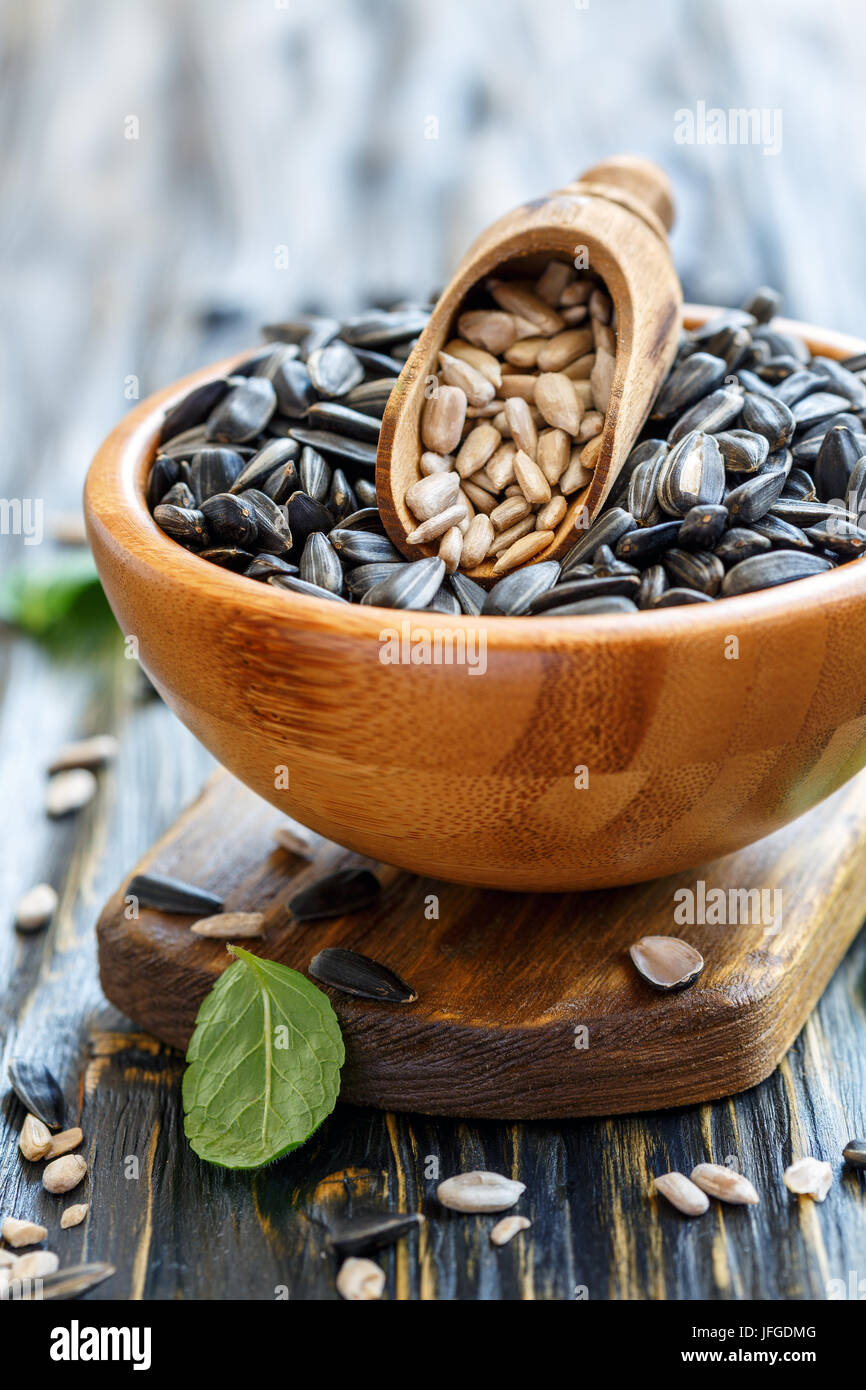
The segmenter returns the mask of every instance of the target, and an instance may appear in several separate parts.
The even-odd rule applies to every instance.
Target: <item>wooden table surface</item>
[[[863,39],[841,6],[786,5],[784,24],[770,5],[661,3],[649,18],[637,0],[610,7],[501,3],[331,3],[327,24],[314,3],[254,8],[235,0],[137,6],[23,0],[4,9],[0,118],[5,132],[0,213],[2,496],[44,498],[47,516],[76,505],[89,454],[130,402],[190,368],[252,341],[254,323],[303,305],[350,310],[374,296],[426,293],[485,220],[615,148],[636,148],[666,162],[679,189],[682,217],[675,244],[688,298],[735,301],[761,278],[782,284],[791,313],[855,333],[866,326],[866,283],[858,247],[866,201],[866,168],[849,154],[864,113]],[[330,1215],[371,1205],[425,1210],[427,1227],[384,1257],[390,1299],[825,1299],[833,1281],[866,1277],[866,1185],[857,1173],[843,1176],[822,1206],[789,1197],[778,1177],[793,1153],[837,1158],[848,1136],[866,1131],[866,934],[861,933],[790,1054],[769,1081],[728,1102],[641,1117],[534,1124],[466,1123],[340,1107],[303,1150],[253,1175],[202,1166],[183,1141],[179,1057],[137,1032],[103,1000],[96,976],[93,926],[103,901],[142,852],[197,792],[213,763],[158,700],[143,698],[134,664],[79,640],[61,655],[8,630],[0,642],[0,1044],[2,1055],[46,1058],[62,1082],[92,1166],[90,1217],[82,1227],[51,1235],[62,1262],[108,1259],[118,1271],[91,1299],[334,1299],[334,1264],[323,1234]],[[498,1252],[485,1237],[489,1223],[438,1211],[430,1200],[437,1176],[476,1166],[515,1174],[527,1184],[532,1230]],[[764,1194],[760,1208],[720,1208],[691,1224],[646,1195],[652,1173],[708,1159],[736,1159]],[[121,755],[102,777],[96,803],[70,822],[48,822],[42,808],[45,762],[68,737],[112,730],[120,737]],[[698,101],[782,109],[786,128],[783,154],[674,144],[673,113]],[[58,1209],[16,1154],[20,1109],[7,1096],[0,1104],[0,1213],[38,1216]],[[51,931],[24,937],[10,926],[15,898],[42,878],[57,885],[62,903]],[[55,548],[0,535],[2,571],[53,564]]]

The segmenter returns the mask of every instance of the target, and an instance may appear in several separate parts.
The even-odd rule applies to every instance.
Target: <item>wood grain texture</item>
[[[254,342],[257,324],[308,306],[343,313],[380,299],[428,296],[497,207],[518,206],[611,148],[641,148],[669,169],[677,190],[676,262],[689,299],[737,304],[761,281],[779,285],[791,314],[862,334],[866,311],[862,248],[866,186],[859,134],[866,119],[866,32],[842,1],[789,0],[784,11],[742,0],[696,5],[619,0],[616,6],[539,5],[532,0],[383,0],[374,6],[347,0],[298,0],[283,9],[228,0],[129,7],[89,0],[37,0],[2,7],[0,114],[4,132],[0,209],[5,272],[0,278],[1,495],[45,497],[47,511],[77,503],[92,450],[127,406],[126,378],[137,375],[141,394]],[[2,1056],[44,1055],[60,1078],[93,1160],[93,1206],[84,1227],[58,1232],[58,1207],[16,1155],[20,1108],[0,1098],[0,1211],[43,1218],[64,1264],[85,1255],[115,1263],[119,1273],[92,1298],[269,1300],[285,1285],[294,1300],[335,1300],[335,1263],[325,1247],[324,1219],[365,1205],[425,1209],[429,1228],[383,1258],[389,1300],[571,1300],[579,1283],[592,1299],[825,1299],[828,1279],[866,1274],[866,1183],[854,1173],[841,1178],[822,1207],[792,1198],[779,1183],[784,1165],[805,1152],[834,1160],[850,1134],[866,1132],[866,934],[861,933],[781,1067],[763,1084],[729,1101],[642,1117],[518,1124],[433,1120],[344,1105],[299,1153],[253,1176],[203,1168],[181,1138],[178,1055],[132,1030],[98,990],[93,927],[101,902],[198,789],[213,760],[161,702],[140,702],[127,662],[104,662],[82,645],[62,664],[19,636],[0,632],[0,892],[7,924],[17,895],[45,876],[61,890],[60,914],[49,932],[28,939],[0,929]],[[111,729],[121,736],[121,754],[90,810],[72,824],[43,818],[41,765],[67,737]],[[445,1175],[476,1165],[518,1174],[533,1229],[499,1252],[486,1239],[493,1218],[467,1219],[435,1210],[433,1166]],[[714,1210],[690,1224],[648,1193],[652,1173],[732,1155],[760,1186],[760,1208]],[[673,113],[702,97],[715,106],[762,104],[784,111],[784,148],[777,159],[754,147],[682,146],[673,142]],[[0,568],[43,557],[15,536],[2,536]],[[139,142],[122,138],[128,112],[141,118]],[[274,245],[290,245],[289,271],[275,269]],[[140,1177],[125,1177],[127,1156],[140,1158]],[[438,118],[438,139],[424,138],[428,115]]]
[[[559,891],[608,887],[672,873],[770,834],[830,794],[866,763],[866,676],[858,653],[866,647],[866,565],[847,564],[807,580],[699,607],[667,608],[632,616],[480,618],[396,614],[392,610],[307,599],[208,565],[160,532],[147,511],[143,492],[164,409],[208,374],[205,370],[142,402],[107,438],[90,467],[85,496],[88,533],[105,590],[123,632],[136,638],[142,664],[172,708],[221,763],[263,797],[331,841],[422,875],[510,890]],[[413,660],[404,645],[435,627],[453,660]],[[832,333],[811,338],[813,349],[841,355]],[[384,660],[388,636],[400,659]],[[576,769],[586,769],[585,784],[576,789]]]
[[[585,248],[592,271],[600,276],[613,300],[617,323],[616,365],[597,463],[588,486],[573,496],[549,546],[536,557],[536,562],[561,558],[573,544],[576,518],[584,509],[591,519],[599,512],[641,429],[675,355],[679,337],[682,293],[665,236],[673,221],[672,192],[665,172],[648,161],[622,156],[588,170],[581,179],[502,216],[472,243],[440,298],[391,395],[383,417],[377,455],[376,486],[381,515],[392,541],[411,559],[437,554],[437,545],[410,545],[406,539],[418,524],[406,505],[405,492],[420,476],[420,425],[429,379],[438,371],[438,354],[450,337],[468,294],[494,271],[506,277],[531,278],[551,257],[571,261],[578,247]],[[493,578],[494,560],[487,560],[466,573],[489,582]]]
[[[860,882],[866,870],[866,775],[859,776],[823,807],[747,850],[695,869],[693,876],[593,894],[545,896],[496,894],[417,878],[359,861],[379,872],[384,889],[378,903],[358,913],[307,923],[294,921],[287,905],[293,895],[334,870],[356,866],[357,858],[297,826],[300,854],[274,849],[273,830],[286,820],[232,778],[221,772],[153,850],[131,870],[103,910],[97,927],[101,981],[106,997],[143,1029],[185,1051],[200,1003],[230,960],[223,941],[206,941],[189,931],[193,920],[128,903],[125,885],[134,873],[165,873],[217,893],[230,911],[265,912],[265,935],[246,944],[251,951],[305,973],[314,954],[327,947],[348,947],[390,966],[418,992],[418,1002],[404,1008],[363,1001],[329,990],[347,1044],[341,1094],[347,1102],[456,1118],[545,1119],[654,1110],[724,1097],[762,1081],[784,1056],[861,924]],[[658,994],[639,979],[628,958],[628,947],[642,935],[680,935],[701,950],[707,963],[699,982],[679,994]],[[678,925],[676,892],[686,886],[694,893],[693,925]],[[721,890],[726,897],[717,919],[697,906],[699,897]]]

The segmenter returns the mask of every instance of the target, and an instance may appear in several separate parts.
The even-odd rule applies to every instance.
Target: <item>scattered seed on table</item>
[[[438,1200],[443,1206],[462,1212],[481,1213],[496,1212],[507,1209],[515,1204],[526,1189],[524,1184],[496,1173],[482,1170],[474,1170],[446,1179],[438,1185],[436,1193]]]
[[[497,1246],[502,1246],[508,1243],[520,1232],[531,1227],[531,1222],[527,1217],[520,1215],[514,1215],[504,1218],[497,1222],[490,1232],[490,1242]]]
[[[694,1216],[703,1214],[709,1208],[709,1199],[706,1193],[690,1179],[680,1172],[670,1172],[654,1178],[653,1185],[672,1205],[685,1215]]]
[[[89,1204],[85,1203],[72,1205],[64,1210],[61,1215],[61,1229],[67,1229],[77,1226],[83,1222],[89,1209]]]
[[[846,1162],[851,1165],[857,1167],[866,1167],[866,1139],[850,1139],[847,1143],[843,1151],[843,1156]]]
[[[328,1243],[343,1256],[357,1255],[366,1250],[386,1247],[394,1243],[408,1233],[424,1224],[424,1215],[416,1212],[404,1214],[387,1214],[357,1217],[335,1224],[328,1232]]]
[[[43,1158],[50,1152],[52,1144],[52,1136],[50,1131],[43,1121],[32,1114],[27,1114],[19,1136],[19,1148],[23,1156],[30,1161],[37,1161]]]
[[[385,1273],[376,1263],[367,1258],[349,1257],[343,1262],[337,1276],[336,1287],[342,1298],[349,1301],[372,1301],[381,1298],[385,1285]]]
[[[28,932],[38,930],[48,925],[54,916],[58,902],[58,896],[55,889],[47,883],[40,883],[29,890],[19,898],[15,910],[15,926],[21,931]]]
[[[11,1246],[16,1249],[41,1242],[47,1235],[47,1228],[29,1220],[8,1217],[3,1220],[0,1232],[3,1238]]]
[[[721,1165],[704,1163],[696,1166],[690,1175],[691,1181],[706,1193],[730,1204],[745,1205],[758,1204],[760,1199],[752,1183],[742,1175]]]
[[[680,990],[694,983],[704,969],[704,959],[697,949],[682,939],[670,936],[648,936],[641,939],[629,948],[629,954],[639,974],[655,988],[664,991]]]
[[[93,799],[97,789],[97,781],[90,769],[76,768],[56,773],[50,779],[47,785],[45,795],[45,805],[48,815],[53,818],[60,818],[79,811]]]
[[[48,768],[49,775],[63,771],[82,768],[91,770],[103,766],[115,757],[118,749],[118,741],[113,735],[97,735],[63,745],[54,756]]]
[[[820,1203],[824,1201],[833,1183],[834,1178],[833,1169],[829,1163],[809,1157],[804,1157],[789,1165],[784,1174],[784,1183],[793,1194],[809,1196]]]
[[[50,1162],[43,1171],[42,1182],[46,1190],[55,1194],[69,1191],[79,1185],[87,1173],[87,1165],[84,1159],[75,1154],[67,1154]]]
[[[203,937],[222,939],[261,937],[264,933],[265,915],[260,912],[225,912],[200,919],[191,925],[192,932]]]
[[[323,949],[311,961],[307,972],[317,981],[350,995],[384,1003],[411,1003],[417,1000],[417,992],[395,973],[380,963],[364,955],[344,948],[333,947]]]
[[[83,1131],[78,1127],[73,1127],[52,1136],[50,1148],[46,1156],[48,1160],[52,1160],[72,1151],[83,1142]]]

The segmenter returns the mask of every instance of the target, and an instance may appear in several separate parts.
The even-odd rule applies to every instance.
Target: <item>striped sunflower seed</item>
[[[750,1181],[741,1174],[721,1165],[709,1163],[701,1163],[694,1168],[690,1176],[693,1183],[706,1193],[730,1204],[743,1205],[759,1204],[759,1195]]]

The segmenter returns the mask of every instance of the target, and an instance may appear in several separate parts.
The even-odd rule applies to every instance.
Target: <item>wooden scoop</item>
[[[679,333],[682,292],[671,258],[666,236],[675,215],[667,174],[648,160],[620,155],[591,168],[579,181],[508,213],[480,236],[467,253],[438,302],[395,387],[384,414],[377,453],[376,486],[380,511],[391,540],[410,559],[437,553],[438,541],[422,547],[408,544],[406,537],[419,525],[406,506],[405,490],[420,477],[420,421],[428,379],[438,372],[438,354],[452,333],[467,294],[488,275],[535,277],[553,257],[571,262],[585,246],[590,269],[602,278],[615,306],[617,325],[616,366],[598,459],[590,484],[569,499],[569,508],[549,547],[532,561],[561,558],[575,541],[575,523],[584,508],[592,520],[602,506],[645,421],[655,395],[675,356]],[[477,580],[491,580],[494,562],[488,559],[468,573]]]

